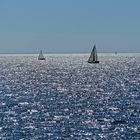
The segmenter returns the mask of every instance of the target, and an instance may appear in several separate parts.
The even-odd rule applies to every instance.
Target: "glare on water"
[[[84,55],[47,55],[45,61],[38,61],[36,56],[0,56],[0,132],[0,139],[60,139],[105,139],[140,139],[140,55],[124,55],[119,54],[115,55],[99,54],[100,64],[87,64],[88,55],[82,54]]]

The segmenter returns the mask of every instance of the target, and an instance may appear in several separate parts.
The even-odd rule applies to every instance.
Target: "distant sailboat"
[[[88,58],[88,63],[99,63],[97,53],[96,47],[95,44],[90,55],[89,60]]]
[[[42,50],[41,50],[38,57],[38,60],[45,60],[45,56],[44,58],[43,54]]]

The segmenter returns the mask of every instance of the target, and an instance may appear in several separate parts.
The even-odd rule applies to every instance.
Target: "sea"
[[[25,55],[21,54],[17,55],[0,55],[0,140],[139,140],[140,138],[140,54],[138,53],[129,54],[125,53],[112,54],[107,53],[101,54],[100,52],[99,57],[100,64],[92,64],[86,63],[90,54],[45,54],[46,61],[37,61],[37,55]]]

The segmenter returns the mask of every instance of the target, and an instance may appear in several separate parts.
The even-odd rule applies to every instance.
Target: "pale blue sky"
[[[140,0],[0,0],[0,53],[37,53],[41,49],[46,52],[90,52],[93,45],[96,44],[98,52],[140,52]]]

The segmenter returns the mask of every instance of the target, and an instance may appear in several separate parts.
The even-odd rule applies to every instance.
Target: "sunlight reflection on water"
[[[99,54],[100,64],[89,64],[85,61],[89,58],[87,54],[81,55],[67,55],[50,55],[52,54],[46,56],[46,61],[38,61],[36,55],[32,56],[28,55],[24,56],[0,56],[0,113],[0,138],[3,139],[55,139],[109,139],[139,139],[140,137],[140,62],[140,55],[136,54],[130,55],[117,55],[113,54],[109,55]]]

